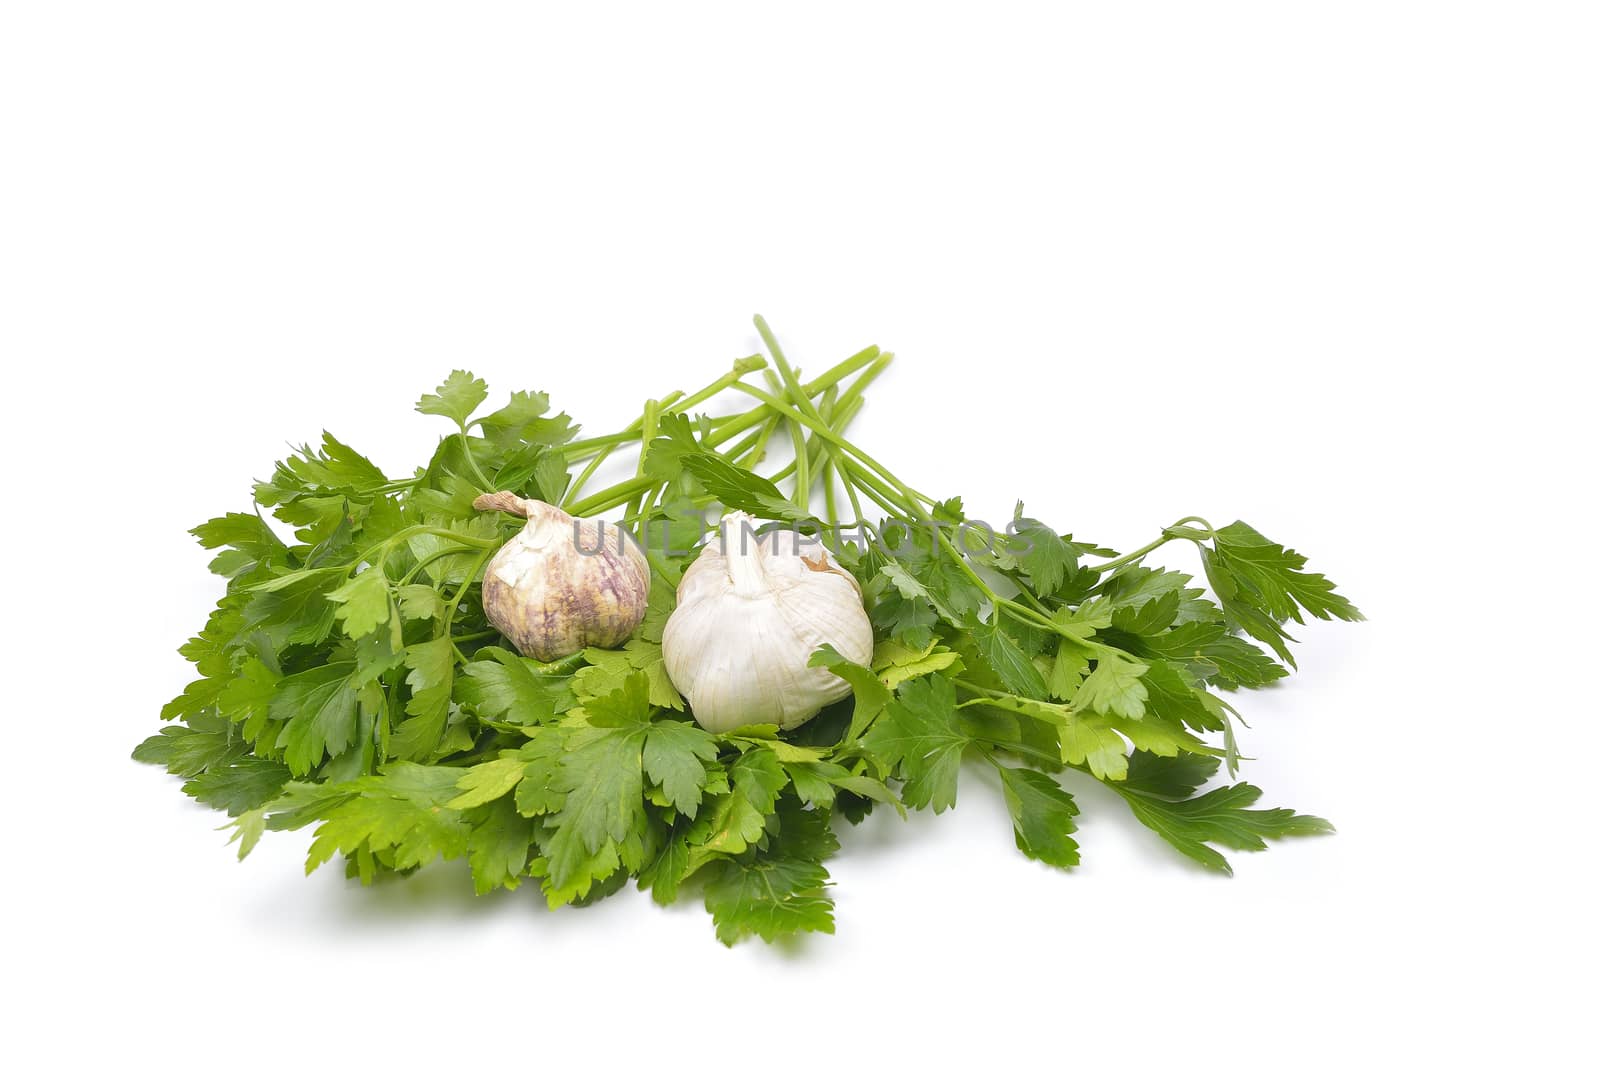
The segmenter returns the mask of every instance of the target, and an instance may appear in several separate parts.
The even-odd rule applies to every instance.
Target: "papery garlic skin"
[[[503,492],[479,497],[473,505],[480,510],[499,510],[527,517],[527,525],[498,551],[487,566],[482,585],[483,608],[490,623],[510,640],[522,654],[547,663],[590,646],[610,649],[626,641],[642,620],[648,601],[651,568],[638,544],[613,525],[609,530],[595,520],[579,519],[550,504]]]
[[[708,731],[723,732],[754,724],[775,724],[785,729],[800,725],[849,692],[849,684],[823,668],[807,666],[812,653],[827,643],[852,663],[870,664],[875,640],[856,580],[833,561],[823,545],[785,529],[756,538],[747,516],[733,514],[723,518],[721,536],[708,543],[697,560],[686,569],[677,590],[677,607],[667,622],[662,641],[664,665],[672,682],[685,697],[697,722]]]

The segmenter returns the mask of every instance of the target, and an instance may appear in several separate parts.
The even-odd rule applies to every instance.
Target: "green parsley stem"
[[[608,445],[595,454],[567,489],[563,497],[561,505],[564,510],[572,511],[571,501],[584,486],[597,470],[622,442]],[[637,430],[626,435],[629,441],[637,436]]]
[[[418,526],[400,532],[392,536],[389,541],[405,540],[418,535],[430,535],[457,542],[461,544],[491,551],[498,549],[504,543],[503,539],[472,537],[447,528],[430,526]]]
[[[894,357],[892,353],[881,353],[872,362],[840,395],[840,408],[857,400],[865,390],[892,362]]]
[[[551,675],[565,673],[568,669],[578,667],[586,662],[585,652],[579,651],[546,663],[536,661],[529,662],[524,665],[536,673]]]
[[[969,692],[979,694],[979,698],[959,705],[964,706],[981,703],[1000,706],[1026,716],[1059,725],[1076,710],[1071,704],[1037,700],[1010,693],[986,688],[968,683],[958,677],[952,680],[956,686]]]
[[[840,469],[846,473],[849,482],[860,486],[864,491],[869,488],[875,490],[873,498],[882,504],[884,497],[895,503],[883,506],[894,517],[916,521],[917,517],[913,512],[906,498],[872,474],[850,457],[841,455],[836,458]]]
[[[613,449],[608,448],[596,455],[565,494],[562,507],[570,513],[580,517],[604,511],[625,501],[648,488],[650,482],[642,476],[626,481],[603,492],[576,500],[577,494]],[[707,445],[714,448],[773,419],[774,413],[760,407],[722,421],[704,440]],[[675,404],[662,414],[682,414],[691,405],[690,400],[704,399],[725,388],[739,388],[746,383],[736,380],[720,383],[714,391],[702,390],[700,394]],[[621,444],[637,437],[637,419],[634,429]],[[819,392],[826,388],[813,383],[805,387]],[[723,377],[733,378],[732,374]]]
[[[842,432],[864,403],[859,392],[853,392],[854,384],[841,395],[834,415],[829,424],[837,432]],[[830,462],[831,468],[837,472],[852,507],[856,528],[865,528],[865,517],[855,485],[840,462],[841,457],[835,456]]]
[[[929,517],[921,507],[918,497],[886,468],[866,453],[840,436],[819,419],[800,411],[779,398],[741,381],[732,387],[761,401],[772,411],[793,419],[827,442],[858,460],[903,495],[916,517],[925,519]]]
[[[659,428],[660,406],[654,401],[647,401],[642,419],[643,425],[640,436],[640,450],[637,466],[636,473],[643,474],[649,447]]]
[[[1173,538],[1165,533],[1146,545],[1109,561],[1087,568],[1092,571],[1098,573],[1114,569],[1138,561],[1151,552],[1170,542]]]
[[[727,387],[762,400],[762,406],[721,423],[705,439],[706,446],[715,448],[794,409],[775,397],[731,375],[724,375],[728,382],[719,381],[717,391]],[[603,492],[579,499],[573,499],[603,459],[597,456],[565,495],[562,508],[579,517],[600,513],[627,501],[650,487],[651,481],[644,475],[625,481]],[[888,365],[892,357],[869,350],[852,357],[800,389],[807,396],[823,392],[857,367],[865,366],[866,370],[841,395],[841,404],[848,398],[855,402],[868,382]],[[826,442],[836,447],[844,440],[818,419],[797,411],[799,424],[815,432],[820,424],[828,431],[821,435]],[[859,458],[875,468],[893,484],[898,482],[874,460],[847,442],[842,443]],[[686,400],[672,405],[671,413],[677,414],[692,405]],[[908,493],[913,500],[928,500],[922,494]]]
[[[809,505],[811,485],[810,454],[811,450],[806,440],[804,431],[800,424],[791,419],[785,419],[794,452],[795,485],[792,495],[793,503],[801,509],[809,512]],[[799,403],[780,379],[769,370],[765,375],[769,388],[775,392],[784,392],[790,396],[792,402]],[[758,329],[766,326],[757,316]],[[805,406],[810,407],[810,400],[804,400]],[[769,340],[769,348],[775,344]]]
[[[575,461],[609,446],[625,445],[638,441],[641,425],[640,420],[635,420],[625,429],[618,432],[571,442],[555,449],[570,461]],[[669,409],[675,400],[681,396],[681,391],[668,394],[656,402],[661,410]],[[734,416],[721,416],[711,420],[715,423],[728,421]]]
[[[808,443],[808,458],[814,469],[819,469],[823,464],[828,462],[831,452],[827,444],[813,434]],[[780,482],[794,474],[797,466],[796,461],[792,460],[769,478],[774,482]],[[826,419],[829,423],[837,428],[839,424],[834,419]],[[814,480],[819,480],[821,475],[817,475]]]
[[[604,442],[563,496],[562,507],[567,506],[609,456],[619,447],[637,440],[646,423],[642,417],[633,421],[621,432],[572,444],[562,449],[564,458],[577,459],[588,452],[587,446],[600,442]],[[735,368],[685,399],[681,390],[675,390],[656,402],[658,412],[668,414],[681,412],[714,396],[748,371],[736,364]]]
[[[866,524],[865,515],[854,483],[841,469],[840,478],[851,505],[854,516],[854,523],[857,528],[865,528]]]
[[[500,540],[472,537],[447,528],[419,525],[404,529],[364,551],[350,565],[349,570],[353,572],[361,563],[365,562],[375,554],[386,556],[395,544],[419,535],[431,535],[454,541],[464,545],[491,551],[499,548],[504,542]]]
[[[1041,614],[1048,615],[1051,609],[1023,585],[1019,582],[1017,587],[1028,604]]]
[[[655,400],[646,401],[639,435],[640,447],[636,468],[636,476],[643,476],[651,442],[655,437],[659,427],[660,408]],[[642,499],[634,499],[624,512],[623,523],[632,523],[638,516],[638,512],[643,503]]]
[[[740,442],[728,450],[729,458],[752,470],[765,458],[767,445],[771,436],[782,420],[775,418],[771,418]]]
[[[873,345],[839,363],[805,385],[805,390],[808,395],[815,396],[825,391],[860,369],[869,365],[880,358],[880,352],[877,346]]]
[[[744,375],[763,368],[764,362],[756,363],[762,357],[751,357],[714,382],[686,398],[681,390],[669,393],[658,402],[663,414],[681,414],[712,398]],[[815,396],[863,367],[869,367],[865,380],[852,386],[859,393],[882,369],[882,365],[873,369],[870,365],[876,363],[887,365],[887,359],[873,346],[837,364],[803,387],[807,396]],[[576,460],[609,446],[626,445],[638,438],[641,421],[636,420],[623,431],[573,442],[558,449],[567,457]],[[720,416],[712,419],[713,425],[724,425],[744,416]],[[741,431],[757,423],[750,422],[740,427]]]
[[[709,385],[685,398],[677,400],[665,406],[670,413],[680,413],[688,411],[719,394],[730,385],[759,367],[751,365],[737,366]]]
[[[825,517],[833,546],[837,551],[838,539],[835,533],[838,525],[838,514],[835,483],[835,471],[831,456],[822,462],[818,476],[823,490]],[[824,394],[819,407],[819,412],[826,423],[838,429],[838,424],[835,417],[835,408],[838,398],[838,389],[831,385]]]
[[[1197,524],[1204,528],[1204,536],[1188,536],[1184,539],[1209,539],[1214,536],[1215,530],[1207,520],[1199,516],[1190,515],[1179,519],[1169,525],[1168,530],[1176,536],[1185,536],[1177,532],[1181,529],[1187,528],[1191,524]],[[1193,531],[1194,534],[1198,535],[1199,531]]]
[[[492,550],[486,549],[479,553],[456,592],[449,602],[441,619],[441,631],[438,636],[448,636],[454,623],[455,615],[466,592],[472,584],[478,573],[487,564]],[[451,650],[465,664],[466,658],[451,642]]]
[[[647,522],[654,508],[663,486],[658,485],[651,488],[645,496],[636,514],[635,533],[642,539],[644,535],[643,524]]]
[[[994,597],[994,602],[997,608],[1009,612],[1015,617],[1032,624],[1035,628],[1057,633],[1087,649],[1098,649],[1106,647],[1071,633],[1052,619],[1026,606],[1005,598]]]
[[[462,425],[458,434],[467,464],[473,476],[477,479],[480,492],[489,493],[495,491],[495,486],[479,467],[472,453],[471,441],[466,431],[466,427]]]
[[[647,490],[655,483],[656,479],[645,477],[637,477],[618,484],[610,489],[570,503],[564,504],[562,509],[577,517],[588,517],[608,510]]]
[[[749,469],[754,469],[764,457],[766,442],[775,428],[782,421],[775,418],[770,418],[721,452],[731,462]]]
[[[1114,569],[1138,561],[1153,551],[1172,541],[1180,539],[1198,541],[1211,539],[1215,532],[1210,523],[1198,516],[1187,516],[1169,525],[1158,538],[1141,547],[1107,562],[1087,568],[1096,573]],[[1198,524],[1205,529],[1203,534],[1198,530],[1189,530],[1190,524]],[[1180,529],[1190,531],[1187,533],[1179,533]]]
[[[754,317],[754,324],[772,356],[782,383],[783,389],[774,389],[774,393],[783,392],[799,410],[815,419],[820,419],[820,414],[801,385],[794,369],[788,362],[764,318],[759,314]],[[768,378],[771,384],[773,376],[769,373]]]
[[[408,571],[396,585],[409,585],[415,577],[429,565],[444,557],[473,550],[473,546],[459,545],[454,545],[436,551],[423,558]]]
[[[892,515],[900,514],[900,510],[895,503],[882,495],[871,485],[864,482],[856,482],[852,479],[847,479],[846,484],[849,485],[853,484],[866,496],[886,512]],[[848,458],[844,463],[849,464]]]

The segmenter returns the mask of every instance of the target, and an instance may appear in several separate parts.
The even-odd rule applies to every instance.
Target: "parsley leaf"
[[[1065,792],[1053,778],[1035,770],[997,765],[1008,810],[1012,817],[1016,846],[1027,856],[1057,867],[1076,866],[1079,860],[1077,845],[1071,836],[1077,830],[1073,820],[1079,811],[1071,796]]]
[[[1110,655],[1101,658],[1087,678],[1077,690],[1076,699],[1079,706],[1096,711],[1129,719],[1140,719],[1143,715],[1148,692],[1141,679],[1148,669],[1148,665],[1123,656]]]
[[[235,817],[264,804],[277,795],[291,777],[289,769],[283,764],[268,759],[242,755],[233,763],[208,769],[187,781],[183,787],[184,792],[199,801]]]
[[[741,853],[764,835],[767,817],[775,811],[779,794],[789,780],[774,754],[767,749],[755,748],[740,754],[729,769],[730,792],[715,797],[707,806],[690,836],[691,843],[706,851],[730,854]]]
[[[475,710],[482,716],[517,724],[530,725],[549,721],[558,713],[575,705],[570,679],[546,674],[540,664],[504,649],[491,648],[488,653],[492,658],[466,664],[456,682],[456,697],[462,704]],[[447,646],[443,654],[450,654]]]
[[[854,700],[854,707],[849,725],[842,742],[849,745],[860,737],[876,720],[891,699],[890,688],[870,669],[845,659],[830,645],[825,644],[813,653],[807,664],[813,667],[824,667],[831,673],[850,684]]]
[[[389,586],[382,573],[374,568],[367,568],[352,579],[324,595],[339,606],[335,611],[335,618],[343,623],[344,632],[350,637],[357,638],[372,632],[389,621],[390,611]]]
[[[826,894],[829,875],[823,864],[839,847],[824,813],[790,808],[780,816],[780,831],[767,849],[720,865],[717,875],[705,891],[706,906],[713,918],[718,939],[729,946],[752,934],[770,942],[805,932],[834,933],[833,904]]]
[[[706,765],[718,757],[719,747],[711,735],[690,724],[669,720],[650,724],[645,736],[643,767],[650,780],[661,787],[668,802],[692,820],[697,813],[708,778]]]
[[[1103,718],[1091,712],[1078,712],[1068,716],[1059,729],[1062,758],[1067,763],[1085,765],[1097,778],[1114,780],[1124,778],[1128,765],[1126,740]]]
[[[424,395],[417,401],[416,410],[421,413],[439,415],[449,418],[464,429],[472,413],[488,398],[488,384],[467,371],[454,370],[433,393]]]
[[[1333,832],[1333,826],[1325,820],[1286,809],[1254,809],[1249,807],[1262,797],[1259,789],[1241,782],[1194,796],[1196,789],[1215,772],[1219,761],[1210,757],[1193,755],[1165,758],[1136,753],[1130,760],[1126,778],[1112,787],[1127,802],[1137,818],[1182,853],[1210,869],[1232,875],[1231,865],[1210,843],[1240,850],[1263,851],[1268,839]]]
[[[1010,533],[1005,538],[1005,551],[1029,578],[1035,594],[1043,599],[1053,596],[1076,568],[1079,555],[1077,548],[1045,524],[1023,516],[1020,500],[1016,507]]]
[[[371,882],[380,855],[384,865],[398,871],[413,868],[435,859],[454,859],[466,853],[469,826],[459,813],[440,806],[440,792],[452,788],[462,772],[453,769],[399,764],[383,776],[360,779],[322,794],[337,802],[315,831],[306,866],[309,873],[339,852],[356,859],[363,882]]]
[[[468,857],[475,890],[481,895],[497,888],[515,889],[528,868],[530,852],[534,842],[534,826],[532,821],[520,815],[510,798],[504,798],[483,808],[468,835]]]
[[[1046,699],[1048,687],[1031,660],[1025,656],[1014,640],[997,627],[977,632],[976,647],[984,662],[991,668],[1008,690],[1026,698],[1037,700]]]
[[[525,769],[524,761],[512,755],[477,764],[466,770],[457,784],[462,793],[449,801],[447,806],[453,809],[468,809],[484,805],[510,792],[522,781]]]
[[[954,806],[961,757],[971,739],[958,720],[954,687],[947,677],[938,674],[906,682],[884,715],[862,739],[862,749],[888,767],[897,767],[904,782],[901,792],[903,801],[912,808],[931,807],[937,813]]]
[[[357,718],[357,691],[351,685],[351,672],[348,664],[330,664],[286,677],[279,683],[268,711],[272,718],[288,720],[279,739],[289,770],[297,776],[304,776],[326,756],[339,756],[354,741]]]

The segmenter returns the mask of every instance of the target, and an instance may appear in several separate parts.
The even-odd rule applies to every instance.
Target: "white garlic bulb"
[[[615,527],[608,531],[594,520],[575,518],[557,507],[541,501],[521,499],[506,491],[477,497],[473,505],[480,510],[498,510],[526,517],[527,525],[498,551],[487,567],[482,583],[484,611],[490,623],[513,643],[521,654],[547,662],[592,646],[611,648],[623,643],[638,626],[646,610],[650,581],[649,563],[638,544]]]
[[[807,666],[812,653],[826,643],[850,661],[865,665],[872,660],[874,637],[856,579],[834,563],[822,544],[783,529],[756,538],[749,518],[736,513],[724,517],[720,536],[706,545],[698,559],[687,568],[677,589],[677,606],[664,628],[663,653],[666,670],[702,728],[718,733],[753,724],[770,723],[788,729],[799,725],[849,692],[848,684],[823,668]]]

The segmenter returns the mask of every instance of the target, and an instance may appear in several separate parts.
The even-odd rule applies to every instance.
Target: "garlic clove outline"
[[[677,590],[677,607],[668,620],[662,642],[665,669],[702,728],[720,733],[753,724],[775,724],[784,729],[796,727],[848,693],[850,685],[825,669],[807,666],[812,653],[826,643],[851,662],[870,665],[875,640],[856,579],[836,564],[823,545],[786,528],[755,536],[749,517],[734,512],[723,518],[719,535],[685,571]]]
[[[483,605],[488,621],[524,655],[547,663],[591,646],[609,649],[625,642],[641,622],[647,608],[650,579],[649,561],[636,541],[619,528],[591,519],[579,519],[546,502],[520,498],[508,491],[478,496],[473,506],[480,511],[498,510],[526,518],[528,523],[493,556],[485,572],[482,585]]]

